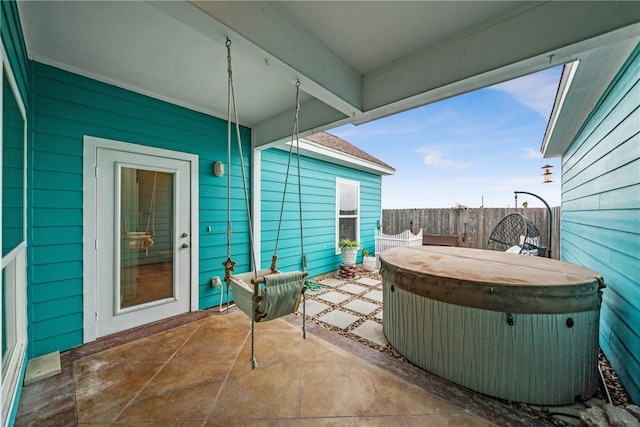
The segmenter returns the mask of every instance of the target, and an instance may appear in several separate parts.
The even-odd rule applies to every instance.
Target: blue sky
[[[395,168],[395,175],[382,177],[382,209],[405,208],[448,208],[459,204],[471,207],[514,207],[514,191],[524,191],[536,194],[546,200],[550,206],[560,206],[560,158],[544,159],[539,151],[554,101],[562,67],[551,69],[428,105],[358,126],[346,125],[328,131],[360,148]],[[548,163],[553,166],[553,183],[544,185],[541,167]],[[530,207],[544,207],[536,197],[518,195],[518,205],[527,200]]]

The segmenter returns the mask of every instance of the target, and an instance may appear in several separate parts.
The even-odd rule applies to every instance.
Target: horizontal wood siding
[[[360,247],[371,252],[375,249],[374,232],[381,217],[381,176],[356,170],[307,157],[302,156],[300,160],[303,213],[304,247],[308,264],[307,268],[311,276],[329,272],[338,269],[342,257],[336,254],[336,177],[360,182]],[[268,268],[274,251],[283,196],[284,184],[288,158],[288,151],[272,148],[262,152],[261,173],[261,191],[262,209],[261,216],[262,268]],[[297,159],[293,156],[285,206],[284,219],[278,246],[278,268],[284,271],[301,269],[298,192],[297,181]]]
[[[227,177],[217,178],[212,173],[212,162],[227,160],[227,127],[225,121],[32,61],[29,67],[33,70],[32,83],[33,120],[31,124],[28,156],[29,168],[28,214],[29,272],[29,358],[57,350],[65,350],[82,344],[82,276],[82,240],[83,236],[82,209],[83,136],[87,135],[199,155],[199,223],[193,231],[200,233],[199,264],[199,305],[202,310],[219,303],[221,290],[210,287],[211,277],[224,275],[222,263],[226,258]],[[246,223],[243,190],[238,157],[234,150],[232,170],[232,217],[239,224]],[[239,268],[249,268],[247,226],[236,226],[234,230],[235,259]],[[250,130],[242,128],[242,140],[246,165],[250,164]]]
[[[640,59],[640,45],[614,80],[564,155],[562,163],[562,256],[564,260],[592,268],[603,275],[607,287],[603,293],[600,330],[600,345],[635,402],[640,402],[640,239]]]

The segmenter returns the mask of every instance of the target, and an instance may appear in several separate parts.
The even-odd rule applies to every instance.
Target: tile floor
[[[118,335],[63,353],[62,374],[23,388],[16,425],[71,425],[94,426],[118,425],[189,426],[425,426],[546,425],[495,401],[431,375],[409,364],[341,335],[310,320],[307,324],[307,340],[301,338],[302,316],[295,315],[256,325],[255,345],[258,367],[252,371],[250,364],[251,337],[249,318],[234,308],[229,314],[218,314],[215,309],[194,313]],[[376,311],[359,302],[374,303],[364,295],[375,291],[376,284],[365,284],[362,298],[348,298],[313,315],[328,322],[344,314],[358,318],[353,322],[337,320],[338,327],[349,329],[350,333],[373,337],[378,326]],[[317,292],[317,296],[354,291],[353,286],[342,290],[338,287]],[[310,299],[307,309],[321,309],[319,299]]]

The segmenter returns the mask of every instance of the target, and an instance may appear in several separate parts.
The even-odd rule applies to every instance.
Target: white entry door
[[[152,155],[99,147],[95,151],[96,167],[96,223],[95,266],[96,270],[95,337],[100,337],[190,311],[192,288],[192,245],[191,162],[160,155]]]

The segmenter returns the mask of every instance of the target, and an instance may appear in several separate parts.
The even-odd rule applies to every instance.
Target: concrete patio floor
[[[497,401],[453,384],[379,351],[373,346],[364,345],[311,321],[307,321],[307,340],[301,338],[302,317],[295,315],[256,325],[255,349],[258,367],[252,371],[250,364],[250,320],[235,308],[223,315],[212,309],[182,316],[105,338],[61,354],[62,373],[23,388],[16,425],[89,426],[119,425],[244,426],[423,426],[548,425],[545,420],[532,418]],[[377,312],[358,299],[344,300],[339,304],[351,304],[345,310],[334,305],[324,316],[332,312],[366,316],[376,316]],[[376,328],[369,319],[359,319],[345,328],[357,325],[374,330],[363,335],[375,340]],[[370,295],[361,301],[371,303],[376,284],[369,283],[353,295]],[[318,297],[338,290],[327,289],[318,293]]]

